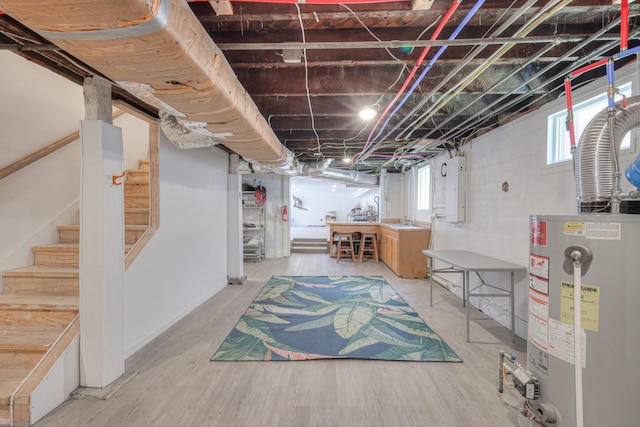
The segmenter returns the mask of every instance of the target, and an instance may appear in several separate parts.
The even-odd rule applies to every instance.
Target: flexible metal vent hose
[[[607,108],[596,115],[589,124],[580,138],[575,159],[577,195],[580,202],[593,202],[610,200],[611,195],[614,184],[614,160],[612,153]],[[622,109],[622,102],[616,103],[613,145],[617,156],[620,145],[626,134],[633,128],[640,125],[640,95],[628,98],[626,109]]]

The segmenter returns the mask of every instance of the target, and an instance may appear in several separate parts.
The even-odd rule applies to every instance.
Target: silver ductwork
[[[618,165],[618,160],[620,145],[626,134],[633,128],[640,125],[640,96],[634,96],[627,99],[627,108],[623,109],[621,101],[616,104],[614,112],[614,120],[610,120],[608,109],[603,110],[594,117],[581,136],[574,157],[574,162],[578,203],[579,211],[605,210],[608,204],[616,201],[616,192],[619,192],[619,181],[620,173]]]
[[[344,182],[350,184],[357,184],[374,186],[378,184],[378,176],[352,170],[346,170],[331,168],[328,168],[317,177],[325,179]]]
[[[330,168],[333,159],[328,159],[322,162],[306,163],[300,163],[291,168],[284,166],[263,166],[254,164],[243,160],[239,162],[238,173],[243,174],[257,173],[258,174],[268,174],[272,173],[293,176],[303,176],[323,179],[342,182],[348,184],[357,184],[365,186],[374,186],[379,185],[378,176],[356,171]]]

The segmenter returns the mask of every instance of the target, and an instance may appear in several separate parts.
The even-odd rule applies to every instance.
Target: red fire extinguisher
[[[287,207],[285,204],[282,209],[282,220],[285,222],[289,221],[288,220],[288,212]]]

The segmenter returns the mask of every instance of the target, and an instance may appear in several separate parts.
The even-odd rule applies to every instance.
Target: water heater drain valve
[[[498,390],[501,394],[503,392],[505,383],[510,386],[513,386],[521,395],[530,400],[537,400],[540,396],[540,383],[537,377],[517,362],[515,361],[516,356],[512,354],[508,356],[504,351],[500,351],[499,385]],[[509,375],[513,382],[511,383],[508,379]]]

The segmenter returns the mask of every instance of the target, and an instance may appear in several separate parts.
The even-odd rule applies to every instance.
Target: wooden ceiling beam
[[[228,16],[233,15],[233,7],[230,1],[226,0],[216,0],[214,1],[208,1],[211,7],[217,16]]]

